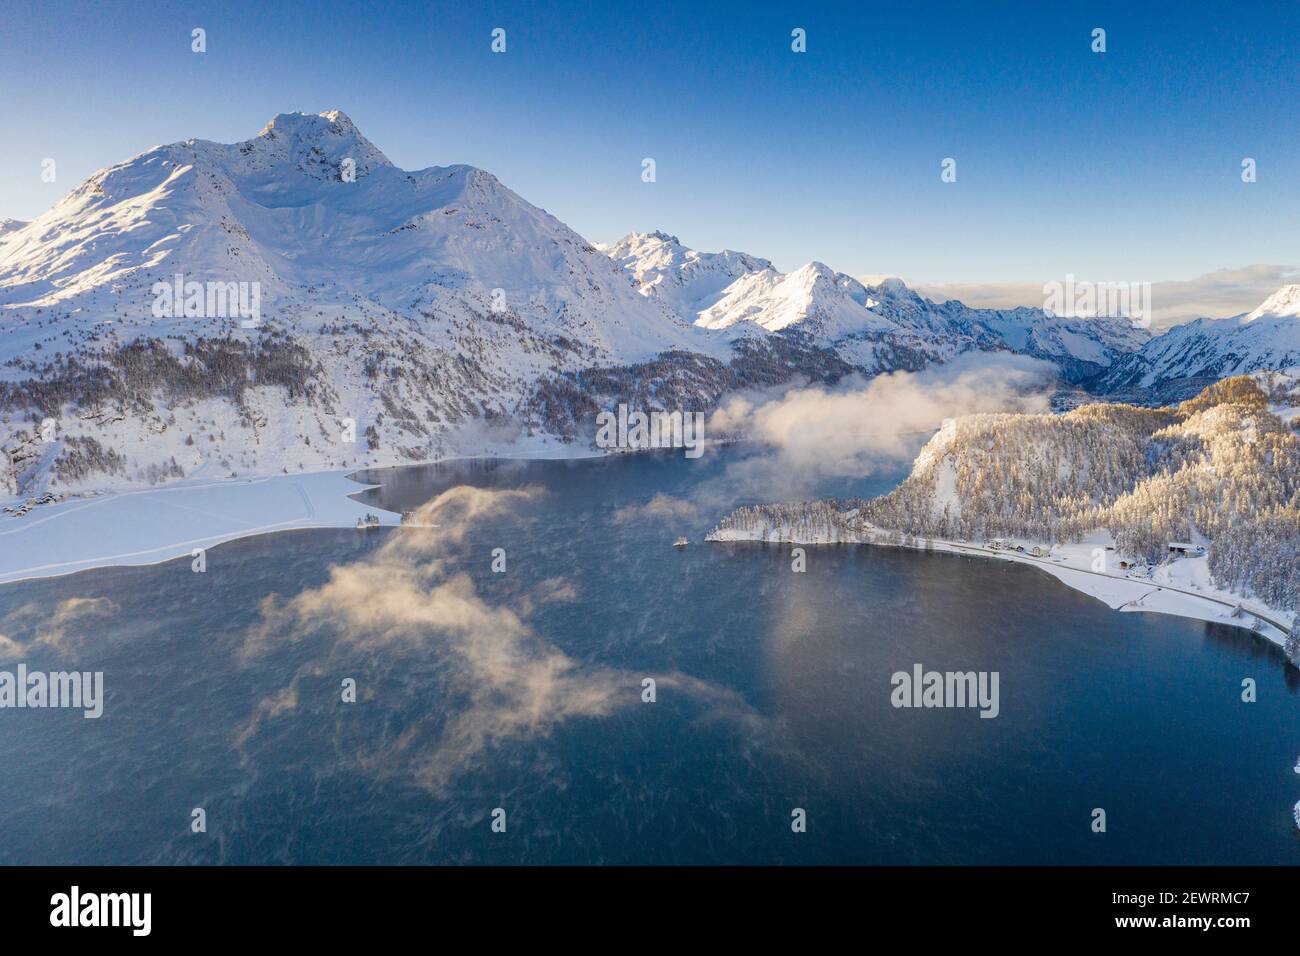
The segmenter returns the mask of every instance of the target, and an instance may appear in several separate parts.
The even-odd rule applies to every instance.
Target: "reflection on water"
[[[731,484],[726,466],[747,453],[737,448],[692,462],[674,453],[577,462],[465,462],[360,475],[384,484],[363,498],[405,512],[456,486],[531,491],[470,515],[463,500],[438,512],[439,529],[293,532],[229,543],[209,552],[207,573],[193,574],[187,559],[149,568],[112,569],[0,588],[0,629],[31,668],[104,670],[107,702],[100,721],[61,711],[0,710],[0,862],[951,863],[1297,863],[1300,854],[1289,812],[1300,792],[1293,766],[1300,741],[1296,675],[1275,649],[1242,630],[1144,614],[1118,614],[1029,567],[968,557],[844,546],[808,550],[808,572],[793,574],[787,547],[699,543],[724,510],[751,499]],[[890,674],[912,667],[1000,672],[1001,716],[982,721],[973,710],[896,710],[889,705]],[[818,488],[823,494],[879,493],[898,475]],[[1090,833],[1092,808],[1107,809],[1108,833]],[[192,808],[207,810],[208,833],[189,832]],[[1240,701],[1242,678],[1258,681],[1258,703]],[[807,833],[790,831],[793,808],[807,810]],[[491,832],[491,811],[507,810],[507,833]],[[341,701],[342,679],[356,680],[357,703]],[[657,680],[655,703],[642,702],[644,678]],[[494,549],[504,549],[506,573],[493,573]]]

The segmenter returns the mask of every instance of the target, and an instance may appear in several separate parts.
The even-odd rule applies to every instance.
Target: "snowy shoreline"
[[[0,517],[0,585],[70,574],[101,567],[153,565],[192,555],[192,551],[244,538],[290,530],[352,528],[368,513],[379,517],[379,526],[400,526],[402,515],[357,502],[353,496],[382,485],[360,481],[361,474],[472,460],[500,460],[506,456],[480,454],[284,475],[182,480],[156,486],[126,486],[76,493],[54,503],[41,504],[20,518]],[[517,451],[516,461],[575,460],[604,457],[606,453],[580,449],[568,454],[565,446],[538,445]],[[14,508],[31,499],[25,496],[0,497],[0,506]]]
[[[287,530],[355,527],[358,519],[369,513],[378,515],[381,525],[399,525],[401,516],[359,503],[351,496],[378,486],[360,483],[348,477],[355,469],[295,475],[177,482],[158,487],[108,492],[41,505],[22,518],[0,518],[0,584],[65,575],[100,567],[152,565],[191,555],[195,549],[205,549],[236,539]]]
[[[1181,558],[1143,571],[1123,571],[1118,568],[1119,558],[1108,550],[1108,566],[1115,564],[1115,570],[1108,573],[1093,572],[1094,549],[1110,547],[1109,536],[1095,535],[1078,544],[1052,545],[1045,556],[1033,556],[1029,541],[1008,541],[1011,547],[995,549],[986,544],[918,538],[912,544],[885,539],[883,534],[802,541],[778,529],[759,534],[731,529],[717,529],[704,540],[717,543],[749,542],[807,546],[842,544],[896,547],[997,559],[1033,565],[1072,588],[1100,600],[1114,610],[1126,612],[1152,612],[1229,625],[1254,631],[1280,647],[1295,616],[1232,592],[1220,590],[1211,586],[1206,556]],[[1017,545],[1025,548],[1025,554],[1014,550]],[[1236,607],[1240,606],[1242,614],[1234,617]]]
[[[495,454],[291,475],[183,481],[162,486],[108,491],[40,506],[21,519],[0,520],[0,585],[71,574],[100,567],[158,565],[232,540],[283,531],[319,528],[353,528],[367,512],[378,516],[380,526],[400,526],[401,515],[357,502],[353,496],[379,486],[353,477],[363,473],[460,461],[496,459]],[[1033,555],[1033,542],[1008,540],[1002,549],[971,542],[916,538],[909,543],[890,539],[883,533],[800,540],[780,528],[760,533],[718,528],[704,539],[711,542],[752,542],[792,545],[860,544],[979,556],[1034,565],[1071,587],[1124,612],[1147,611],[1246,628],[1282,647],[1294,615],[1212,586],[1205,556],[1185,557],[1150,569],[1121,571],[1109,537],[1101,533],[1076,544],[1053,544],[1042,557]],[[516,460],[581,460],[608,457],[609,452],[552,447],[517,456]],[[1107,549],[1109,574],[1092,571],[1097,548]],[[5,498],[0,504],[18,505],[24,498]]]
[[[100,567],[153,565],[192,555],[193,550],[253,536],[291,530],[354,527],[367,512],[378,516],[380,526],[399,526],[401,515],[357,502],[353,496],[381,485],[364,483],[354,475],[473,460],[578,461],[651,450],[605,450],[542,442],[525,445],[503,446],[488,453],[287,475],[182,480],[158,486],[128,486],[75,494],[53,503],[40,504],[21,517],[0,516],[0,585],[69,574]],[[0,497],[0,506],[19,507],[29,496]],[[706,445],[728,444],[714,439]]]

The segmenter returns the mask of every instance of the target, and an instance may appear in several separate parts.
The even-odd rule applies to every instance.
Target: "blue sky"
[[[399,166],[478,164],[594,241],[609,241],[631,230],[662,229],[701,249],[741,248],[791,269],[814,258],[853,274],[893,273],[921,283],[1038,282],[1070,273],[1099,280],[1177,280],[1257,263],[1296,264],[1300,200],[1299,4],[1121,3],[637,3],[213,4],[5,0],[0,37],[0,217],[33,218],[95,170],[159,143],[197,137],[229,142],[252,137],[276,112],[341,108]],[[190,53],[190,29],[207,29],[208,53]],[[40,163],[47,156],[58,161],[58,182],[41,183]],[[490,53],[490,30],[507,29],[507,53]],[[1258,161],[1258,183],[1241,183],[1242,157]],[[807,54],[790,52],[792,28],[807,29]],[[1090,51],[1092,28],[1107,29],[1107,53]],[[957,159],[957,183],[940,182],[940,162]],[[641,182],[642,158],[657,162],[657,183]]]

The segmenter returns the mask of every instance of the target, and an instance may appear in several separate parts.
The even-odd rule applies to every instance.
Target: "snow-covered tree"
[[[1250,375],[1220,381],[1176,408],[1150,409],[1124,405],[1089,405],[1061,415],[981,414],[955,419],[933,437],[921,451],[908,478],[891,493],[871,500],[811,502],[742,508],[723,520],[718,527],[776,540],[905,542],[913,538],[979,541],[1002,537],[1034,539],[1047,543],[1073,541],[1099,529],[1111,533],[1119,555],[1149,564],[1165,559],[1170,540],[1208,539],[1208,564],[1216,586],[1253,596],[1274,608],[1300,609],[1300,436],[1269,409],[1269,399]]]

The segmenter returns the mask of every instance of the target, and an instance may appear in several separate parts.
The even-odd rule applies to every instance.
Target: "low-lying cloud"
[[[619,708],[639,704],[641,675],[576,660],[541,637],[526,619],[535,607],[576,599],[575,587],[563,577],[547,577],[512,605],[487,600],[471,577],[457,568],[457,545],[476,521],[503,514],[542,495],[534,489],[500,491],[462,486],[448,490],[417,510],[412,519],[422,527],[395,529],[376,551],[355,562],[330,566],[327,582],[286,599],[273,595],[262,602],[260,623],[246,634],[242,652],[248,661],[286,641],[325,641],[324,656],[355,661],[358,649],[395,658],[407,653],[433,657],[448,685],[439,696],[449,710],[444,720],[413,725],[363,758],[363,765],[377,771],[404,767],[422,787],[441,792],[453,777],[484,752],[511,740],[544,738],[568,720],[608,716]],[[238,746],[247,745],[266,722],[299,709],[299,680],[327,672],[320,659],[298,673],[289,687],[262,700],[236,737]],[[672,673],[663,677],[696,695],[707,693],[708,685]],[[728,694],[717,693],[719,703],[735,711],[737,704]]]
[[[698,517],[699,510],[695,504],[688,500],[671,496],[662,492],[657,492],[647,503],[639,505],[630,505],[617,509],[611,519],[617,523],[645,520],[689,521]]]
[[[1226,318],[1251,311],[1283,285],[1300,281],[1300,270],[1295,266],[1257,264],[1240,268],[1217,270],[1189,280],[1171,280],[1151,282],[1151,301],[1154,329],[1158,330],[1200,318]],[[1003,309],[1019,307],[1044,308],[1043,282],[1017,282],[1013,283],[979,283],[917,284],[915,290],[937,302],[957,299],[969,307]],[[1151,281],[1142,276],[1080,276],[1095,281]],[[1044,280],[1063,282],[1065,277],[1059,276]]]
[[[36,650],[47,649],[63,656],[84,646],[90,629],[90,619],[110,615],[119,609],[111,599],[75,597],[61,600],[51,608],[47,605],[30,603],[21,606],[8,614],[0,623],[0,660],[15,658]],[[25,634],[25,637],[13,637],[12,634]]]
[[[766,452],[728,466],[727,479],[747,482],[754,496],[772,498],[806,491],[816,481],[827,478],[856,478],[908,464],[924,441],[948,418],[980,412],[1046,412],[1057,371],[1051,363],[1012,354],[967,354],[950,363],[917,373],[895,372],[865,380],[854,376],[837,385],[794,388],[777,397],[735,396],[723,402],[708,424],[712,433],[737,432],[761,442]]]

